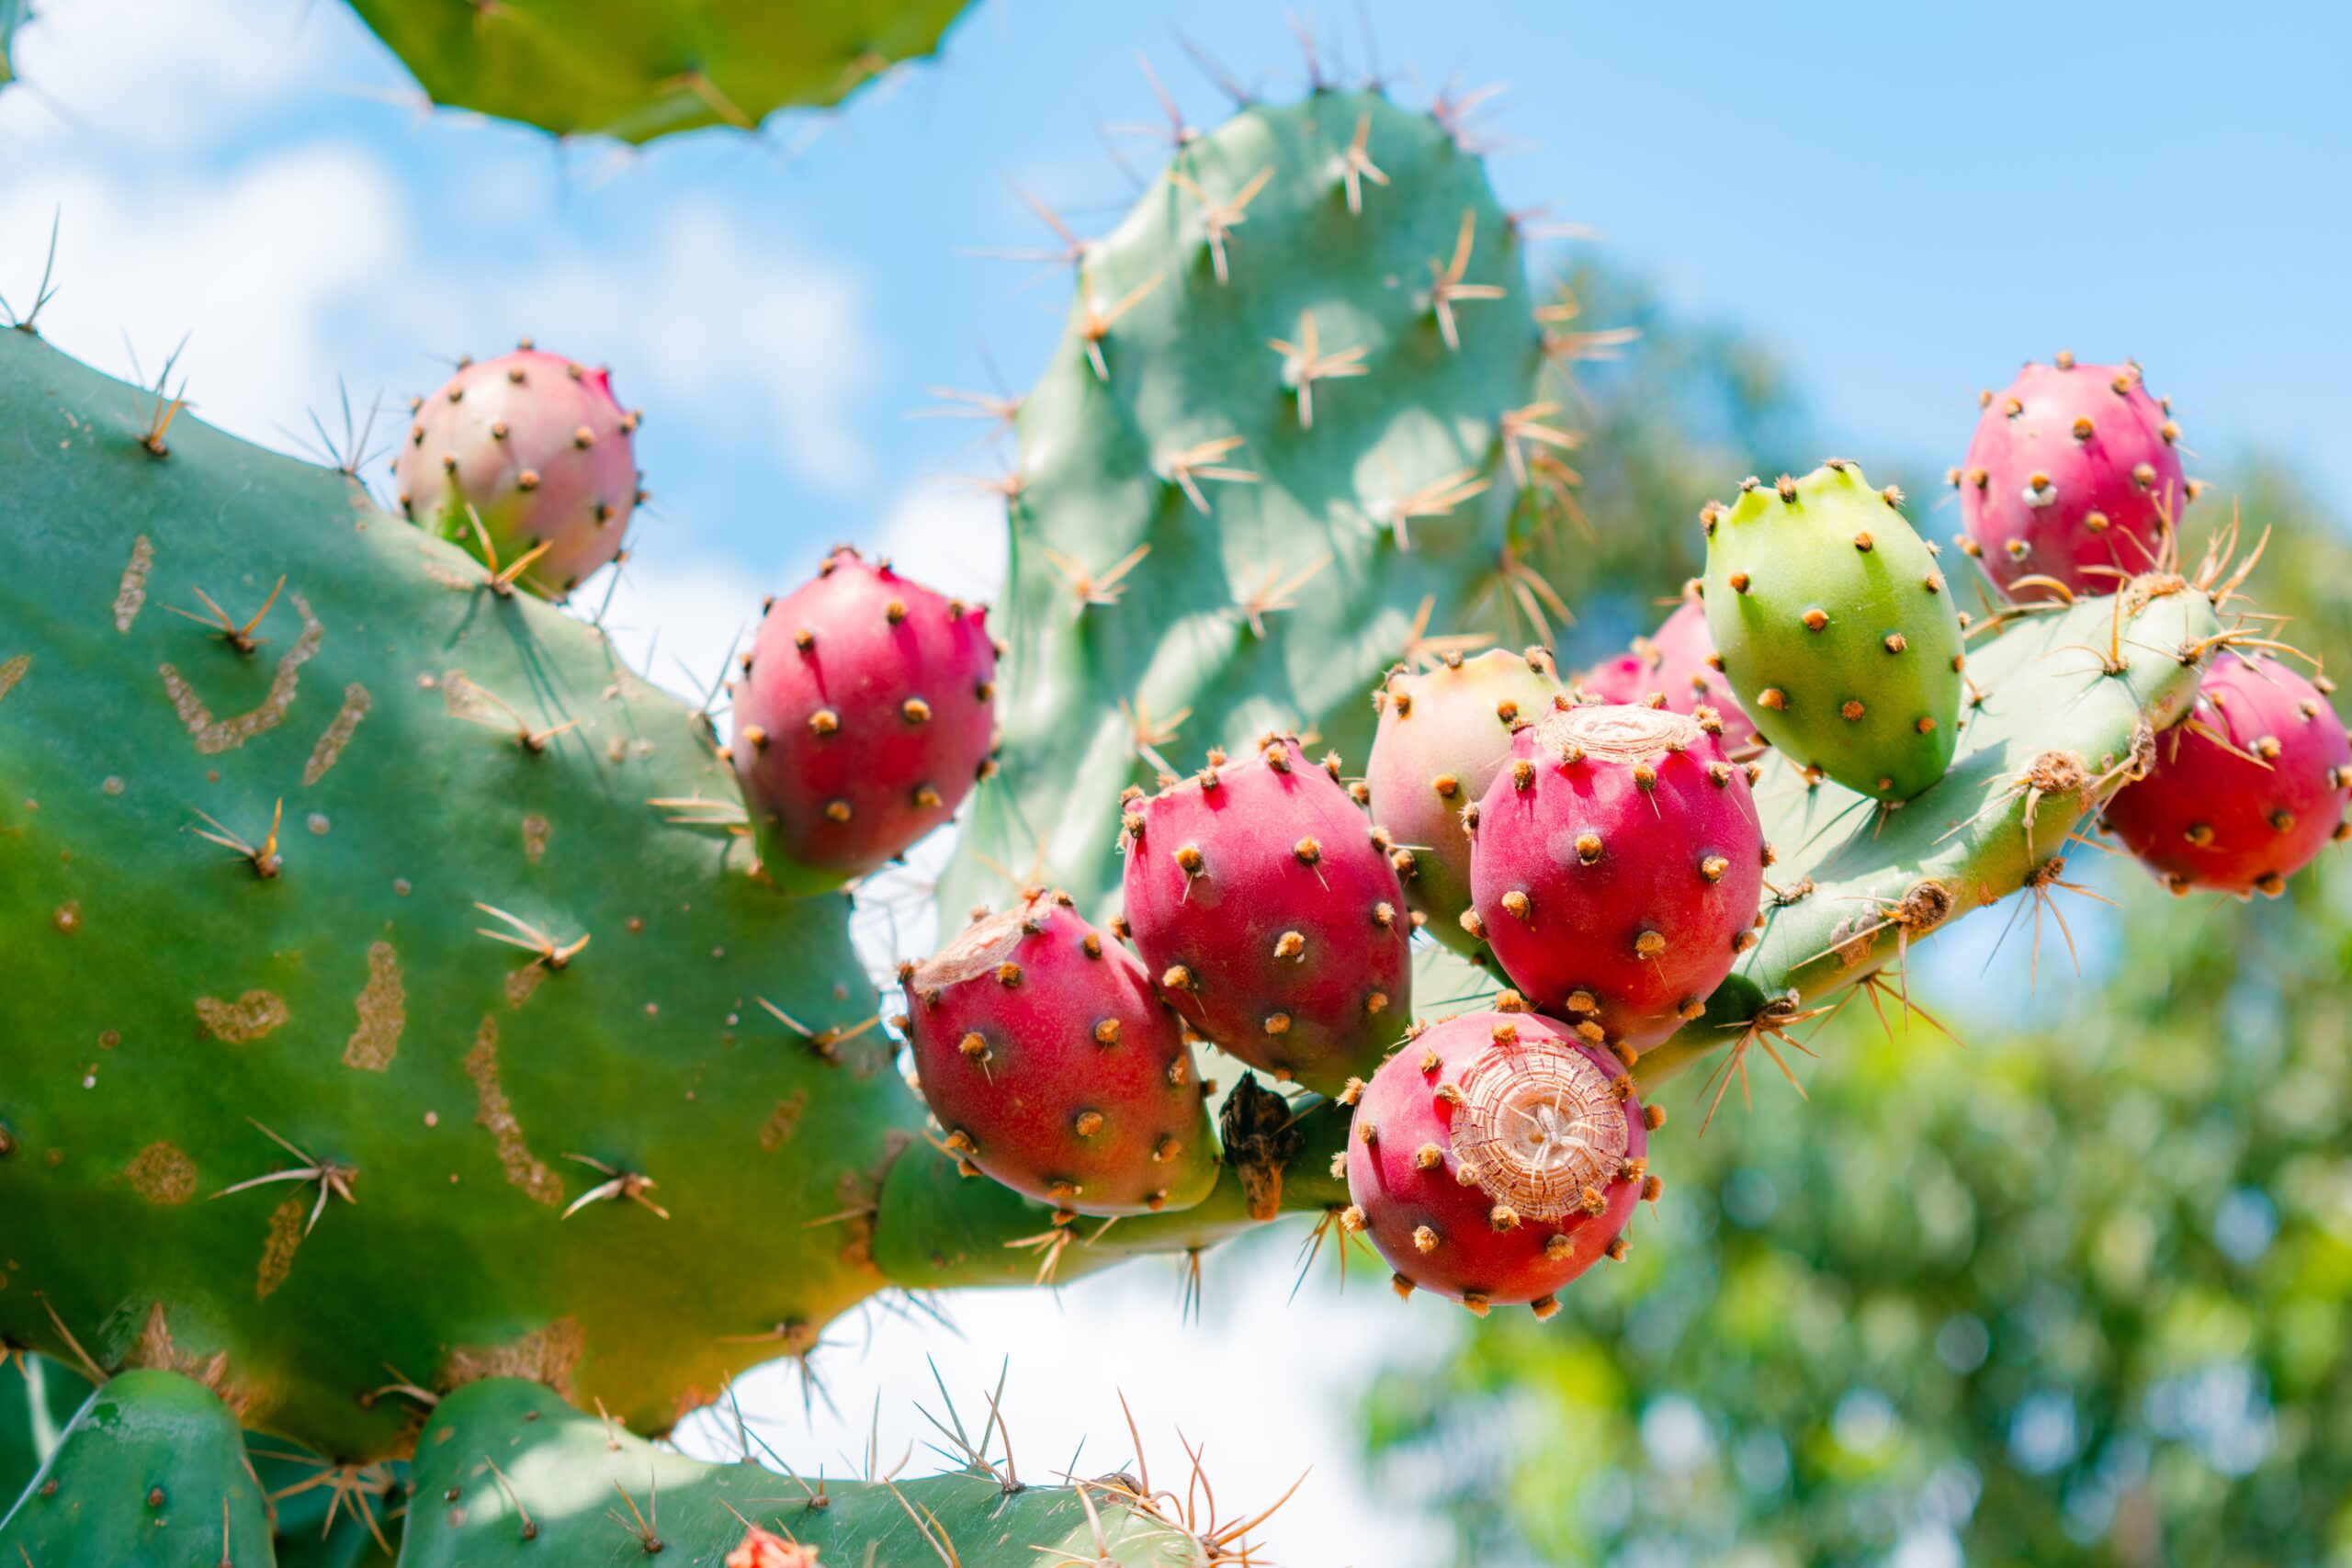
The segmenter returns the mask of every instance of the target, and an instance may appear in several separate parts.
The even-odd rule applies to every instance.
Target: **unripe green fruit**
[[[1765,739],[1794,761],[1881,803],[1906,802],[1942,777],[1953,756],[1962,688],[1962,630],[1935,551],[1902,516],[1896,490],[1872,491],[1856,466],[1835,458],[1802,479],[1764,485],[1749,479],[1730,508],[1711,505],[1702,516],[1710,536],[1704,592],[1708,625],[1737,698]]]

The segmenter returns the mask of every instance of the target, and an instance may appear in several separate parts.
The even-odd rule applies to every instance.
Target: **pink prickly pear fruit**
[[[1125,911],[1134,942],[1167,998],[1195,1030],[1251,1066],[1327,1093],[1337,1093],[1351,1076],[1369,1070],[1410,1019],[1409,915],[1388,844],[1340,782],[1338,758],[1311,764],[1294,738],[1268,736],[1254,757],[1234,763],[1214,750],[1202,772],[1149,797],[1132,791],[1124,809]]]
[[[1709,629],[1702,602],[1690,592],[1651,637],[1635,638],[1629,652],[1592,668],[1574,682],[1578,692],[1610,704],[1645,704],[1688,715],[1703,705],[1713,708],[1723,726],[1722,744],[1727,757],[1745,758],[1763,749],[1754,726],[1735,697]]]
[[[1559,689],[1548,652],[1532,647],[1521,655],[1496,649],[1467,659],[1455,655],[1426,672],[1393,669],[1373,699],[1380,716],[1365,774],[1371,815],[1396,840],[1392,857],[1412,908],[1426,916],[1431,934],[1468,956],[1484,951],[1460,928],[1460,917],[1469,907],[1470,843],[1462,819],[1508,759],[1512,733],[1550,711]]]
[[[1205,1196],[1216,1179],[1216,1156],[1199,1074],[1182,1026],[1135,957],[1073,910],[1067,894],[1031,895],[1017,910],[982,917],[928,963],[901,967],[906,1022],[922,1094],[944,1130],[946,1146],[967,1165],[1014,1190],[1076,1213],[1110,1216],[1190,1207]]]
[[[1566,1018],[1581,1039],[1634,1053],[1702,1013],[1706,998],[1753,938],[1764,869],[1769,863],[1746,768],[1724,758],[1713,712],[1686,716],[1644,706],[1591,705],[1559,710],[1514,738],[1511,761],[1479,802],[1473,840],[1473,911],[1464,920],[1533,1004]]]
[[[2105,820],[2128,849],[2179,895],[2208,888],[2246,897],[2256,891],[2274,897],[2332,840],[2352,836],[2344,814],[2352,795],[2352,741],[2320,688],[2280,662],[2224,652],[2206,673],[2187,722],[2157,738],[2155,760],[2147,776],[2121,789],[2106,808]]]
[[[843,547],[828,557],[816,578],[767,607],[735,694],[732,757],[768,876],[793,892],[818,892],[874,871],[950,818],[976,782],[993,770],[995,650],[985,626],[986,609],[940,595]]]
[[[1623,1258],[1623,1234],[1638,1201],[1657,1196],[1658,1179],[1647,1174],[1647,1134],[1665,1121],[1662,1109],[1643,1107],[1623,1065],[1550,1019],[1524,1010],[1514,993],[1504,992],[1496,1010],[1453,1016],[1410,1037],[1357,1093],[1345,1165],[1351,1204],[1340,1216],[1349,1229],[1365,1233],[1392,1269],[1400,1295],[1419,1287],[1458,1301],[1482,1315],[1492,1303],[1530,1303],[1540,1319],[1557,1311],[1555,1292],[1602,1257]]]
[[[492,359],[463,365],[435,394],[414,404],[413,419],[394,468],[400,501],[411,521],[468,550],[513,582],[557,600],[618,555],[640,485],[631,442],[641,417],[615,401],[607,372],[527,347]]]
[[[1983,411],[1964,464],[1946,476],[1961,493],[1964,547],[2005,592],[2021,600],[2063,597],[2052,581],[2072,593],[2113,594],[2127,578],[2152,570],[2167,556],[2167,537],[2195,490],[2184,476],[2177,443],[2180,433],[2166,406],[2145,392],[2138,366],[2109,367],[2078,364],[2064,353],[2052,367],[2030,362],[2004,392],[1981,394]]]

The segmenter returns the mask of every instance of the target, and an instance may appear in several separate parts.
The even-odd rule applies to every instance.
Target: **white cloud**
[[[705,438],[767,446],[792,475],[819,489],[843,494],[856,490],[875,471],[875,457],[860,433],[856,415],[880,382],[879,341],[865,321],[865,288],[850,270],[798,251],[773,230],[755,230],[705,200],[672,203],[653,223],[654,236],[632,255],[570,255],[538,274],[503,270],[497,306],[527,310],[551,342],[563,333],[597,344],[637,380],[616,389],[656,418],[691,417],[702,423]]]
[[[978,602],[993,603],[1003,589],[1007,566],[1008,531],[1003,502],[997,496],[949,481],[920,484],[901,491],[873,532],[871,551],[889,556],[897,571],[940,592]]]
[[[201,5],[153,0],[42,0],[13,52],[21,76],[36,90],[0,96],[0,148],[38,141],[86,150],[108,142],[136,146],[142,154],[185,155],[195,147],[230,135],[250,109],[286,96],[301,78],[313,46],[297,33],[300,8],[278,0],[209,0]]]
[[[260,158],[211,183],[144,177],[70,164],[12,179],[0,201],[0,275],[10,301],[23,307],[40,271],[53,216],[58,219],[57,296],[41,318],[41,329],[57,345],[114,374],[129,376],[131,351],[151,378],[185,334],[188,347],[179,362],[193,409],[209,421],[273,445],[287,445],[272,426],[302,427],[307,400],[332,384],[336,367],[329,321],[382,288],[396,260],[401,203],[396,186],[381,162],[353,145],[321,141]]]

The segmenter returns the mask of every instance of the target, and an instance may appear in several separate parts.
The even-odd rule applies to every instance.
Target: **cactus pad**
[[[1251,107],[1185,145],[1125,221],[1079,254],[1077,298],[1063,341],[1018,413],[1019,465],[1007,479],[1012,562],[999,629],[1010,643],[1001,780],[981,788],[947,903],[1004,902],[1003,876],[1059,884],[1091,908],[1119,873],[1110,850],[1122,789],[1152,783],[1165,754],[1222,743],[1240,754],[1260,733],[1317,733],[1360,766],[1373,717],[1363,695],[1423,626],[1451,625],[1507,570],[1505,446],[1540,439],[1525,415],[1542,354],[1515,235],[1479,164],[1438,120],[1369,93],[1324,92],[1290,106]]]
[[[876,1288],[864,1218],[889,1156],[912,1137],[921,1115],[865,1021],[876,1010],[835,895],[796,900],[752,879],[733,782],[701,716],[642,684],[594,630],[530,598],[493,593],[473,559],[375,508],[344,475],[267,455],[180,417],[159,457],[126,412],[126,390],[20,333],[0,333],[0,421],[23,436],[0,500],[0,919],[10,956],[0,1000],[0,1212],[41,1217],[12,1231],[0,1336],[63,1353],[68,1331],[107,1370],[225,1362],[220,1380],[254,1423],[353,1461],[399,1449],[414,1419],[388,1382],[437,1387],[522,1370],[650,1428]]]
[[[721,125],[751,130],[779,107],[831,105],[893,63],[929,53],[964,0],[910,0],[888,4],[771,5],[763,0],[355,0],[354,9],[413,73],[434,103],[516,120],[561,135],[593,132],[639,143],[672,132]]]

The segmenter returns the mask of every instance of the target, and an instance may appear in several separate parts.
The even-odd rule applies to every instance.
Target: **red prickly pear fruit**
[[[1112,1215],[1188,1208],[1205,1197],[1216,1179],[1216,1156],[1199,1075],[1180,1021],[1159,999],[1138,961],[1057,894],[1030,896],[1020,909],[980,918],[933,960],[901,969],[907,1022],[921,1093],[944,1129],[948,1150],[1009,1188],[1080,1213]]]
[[[982,608],[944,597],[843,547],[828,558],[816,578],[767,607],[735,696],[732,757],[768,875],[793,892],[818,892],[873,871],[951,818],[977,780],[992,769],[995,657]]]
[[[631,440],[639,418],[615,401],[606,371],[528,348],[462,367],[432,397],[419,403],[394,468],[402,510],[418,525],[469,550],[503,574],[536,548],[546,547],[514,581],[558,601],[618,554],[639,490]]]
[[[1426,916],[1430,933],[1468,956],[1483,952],[1459,924],[1469,905],[1470,846],[1466,826],[1492,778],[1508,759],[1512,733],[1550,711],[1560,691],[1548,653],[1533,647],[1520,655],[1495,649],[1467,659],[1453,655],[1426,672],[1393,670],[1374,699],[1380,716],[1365,774],[1372,819],[1385,827],[1406,855],[1396,863],[1410,906]]]
[[[1693,717],[1643,706],[1579,705],[1555,713],[1514,739],[1511,760],[1484,797],[1473,842],[1473,919],[1510,979],[1537,1005],[1569,1019],[1576,1033],[1589,1043],[1646,1046],[1694,1016],[1752,938],[1768,852],[1763,842],[1746,769],[1724,760],[1706,711]]]
[[[1449,1017],[1410,1039],[1361,1089],[1345,1160],[1351,1205],[1342,1223],[1364,1232],[1395,1271],[1400,1292],[1417,1285],[1483,1312],[1493,1303],[1532,1303],[1540,1318],[1557,1309],[1553,1294],[1603,1256],[1622,1255],[1618,1241],[1639,1201],[1658,1191],[1646,1168],[1647,1133],[1664,1115],[1645,1110],[1623,1065],[1553,1020],[1522,1010],[1494,1010]]]
[[[1754,726],[1736,701],[1715,649],[1701,599],[1690,593],[1651,637],[1635,638],[1630,651],[1592,668],[1574,682],[1577,691],[1610,704],[1658,705],[1675,713],[1692,714],[1700,705],[1712,706],[1724,728],[1721,741],[1727,757],[1745,758],[1763,749]]]
[[[2334,839],[2346,837],[2346,807],[2352,798],[2352,741],[2321,689],[2278,661],[2224,652],[2205,674],[2188,721],[2155,739],[2155,761],[2145,777],[2121,789],[2106,807],[2105,820],[2124,845],[2177,894],[2208,888],[2247,897],[2256,890],[2274,897]]]
[[[2029,363],[2004,393],[1983,393],[1983,411],[1964,465],[1947,475],[1960,493],[1966,547],[2004,591],[2024,600],[2064,597],[2039,579],[2054,581],[2071,593],[2113,594],[2127,578],[2152,570],[2167,555],[2166,542],[2193,491],[2184,477],[2177,443],[2179,434],[2164,404],[2145,392],[2138,367],[2078,365],[2063,353],[2054,366]]]
[[[1215,750],[1203,772],[1150,797],[1130,796],[1125,812],[1125,912],[1136,946],[1167,998],[1194,1029],[1250,1066],[1329,1094],[1376,1062],[1410,1018],[1409,917],[1385,835],[1374,828],[1337,778],[1337,758],[1320,766],[1306,761],[1295,738],[1269,736],[1249,760],[1231,763]]]

